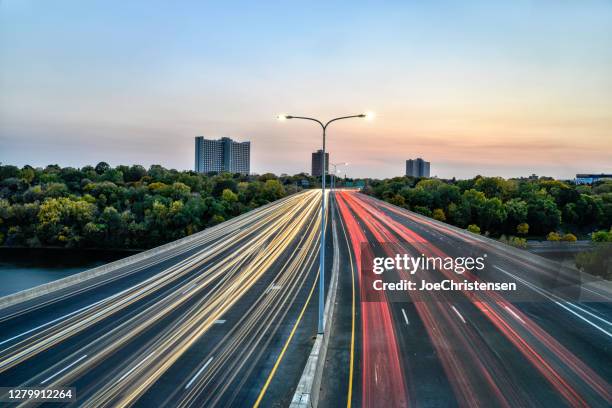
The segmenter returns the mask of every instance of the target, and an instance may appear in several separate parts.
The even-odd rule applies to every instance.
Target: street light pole
[[[317,123],[321,126],[323,139],[322,142],[323,151],[322,164],[322,186],[321,209],[321,227],[319,279],[319,291],[318,314],[318,334],[324,334],[324,301],[325,265],[325,218],[326,210],[325,205],[326,199],[325,195],[326,163],[325,157],[326,149],[326,131],[328,126],[335,121],[354,118],[371,118],[373,114],[358,114],[339,117],[332,119],[325,123],[315,118],[287,115],[279,115],[278,120],[295,119],[299,119],[312,121]]]
[[[331,185],[331,189],[335,191],[336,185],[337,171],[338,173],[337,167],[340,166],[346,166],[350,163],[346,162],[342,162],[344,163],[330,163],[330,165],[334,167],[334,172],[333,172],[331,180],[330,179]]]

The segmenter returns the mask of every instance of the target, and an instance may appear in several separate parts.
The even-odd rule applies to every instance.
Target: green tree
[[[314,185],[314,179],[305,175],[277,177],[271,174],[256,176],[224,173],[210,176],[188,171],[168,170],[158,165],[151,166],[148,171],[137,165],[112,167],[102,161],[96,167],[86,166],[80,169],[50,165],[43,169],[35,169],[27,166],[20,170],[13,166],[0,166],[0,230],[3,245],[45,245],[146,248],[190,234],[298,190],[297,182],[307,177]]]
[[[470,224],[467,228],[468,231],[475,234],[480,234],[481,231],[479,226],[475,224]]]
[[[569,242],[573,242],[577,241],[577,237],[573,234],[571,233],[567,233],[560,237],[561,242],[562,241]]]
[[[128,182],[135,182],[140,181],[143,177],[147,175],[147,171],[146,170],[143,166],[139,165],[132,165],[123,172],[125,181]]]
[[[212,190],[212,195],[216,197],[220,197],[224,189],[230,189],[232,192],[237,193],[237,183],[234,179],[230,179],[224,176],[216,176],[214,178],[215,182],[214,186]]]
[[[24,193],[23,198],[25,202],[31,202],[40,201],[44,199],[45,194],[42,189],[41,185],[35,185],[31,187]]]
[[[482,203],[478,209],[478,218],[480,226],[487,231],[498,230],[506,219],[507,214],[506,209],[500,199],[496,197],[487,199]]]
[[[518,234],[525,235],[527,235],[529,231],[529,224],[528,224],[524,222],[519,224],[518,224],[516,229]]]
[[[514,182],[506,180],[500,177],[481,177],[476,179],[474,186],[475,189],[484,193],[487,198],[496,198],[503,199],[507,198],[510,194],[516,190],[516,186]]]
[[[174,182],[169,190],[169,194],[172,199],[177,200],[186,200],[191,193],[191,188],[187,185],[181,182]]]
[[[562,219],[567,223],[574,225],[578,225],[580,222],[580,218],[576,204],[576,203],[572,202],[566,204],[563,208],[562,215]]]
[[[507,220],[510,225],[515,225],[525,223],[528,217],[528,207],[526,202],[518,198],[512,198],[505,203],[506,210],[507,214]]]
[[[277,180],[268,180],[264,183],[263,192],[263,196],[269,201],[273,201],[283,197],[285,194],[284,188],[281,183]]]
[[[40,205],[40,209],[38,213],[39,225],[38,224],[39,236],[42,241],[52,245],[63,244],[70,246],[77,246],[82,237],[81,233],[84,227],[88,222],[93,221],[97,210],[96,206],[81,200],[75,200],[65,197],[47,199]]]
[[[30,184],[32,183],[34,179],[36,174],[33,168],[29,166],[24,166],[21,170],[19,175],[21,179],[25,181],[26,183]]]
[[[552,199],[545,196],[538,195],[528,202],[528,217],[527,221],[534,233],[538,234],[557,229],[561,223],[561,213]]]
[[[487,199],[483,193],[473,189],[471,189],[464,192],[462,196],[461,201],[459,205],[460,208],[459,213],[463,217],[462,224],[478,223],[479,219],[479,213],[484,206]]]
[[[238,197],[233,191],[229,189],[225,189],[222,194],[222,198],[225,202],[229,203],[233,203],[237,201],[238,201]]]
[[[443,209],[439,208],[433,210],[433,218],[439,221],[446,221],[446,217]]]
[[[101,175],[111,168],[109,164],[105,162],[99,162],[95,167],[95,172],[99,175]]]
[[[389,203],[400,207],[404,207],[406,203],[404,197],[398,194],[397,194],[389,200]]]
[[[123,173],[119,170],[110,168],[107,170],[101,175],[100,180],[112,182],[116,184],[121,184],[124,182]]]
[[[44,192],[44,197],[51,197],[55,198],[67,196],[69,193],[67,186],[63,183],[52,182],[45,185]]]
[[[416,212],[423,215],[430,217],[432,216],[432,212],[431,211],[428,207],[422,206],[416,206],[412,209]]]
[[[602,209],[602,203],[600,198],[592,196],[585,194],[580,194],[579,198],[576,203],[576,211],[578,215],[578,222],[583,225],[593,224],[597,222],[597,220],[601,218],[603,214]]]
[[[18,178],[20,174],[20,170],[17,166],[9,165],[0,165],[0,180],[2,180],[10,178]]]
[[[211,218],[210,225],[215,225],[221,223],[225,221],[225,219],[223,216],[216,214]]]
[[[602,230],[592,233],[591,238],[593,242],[612,242],[612,229],[611,227],[609,231]]]

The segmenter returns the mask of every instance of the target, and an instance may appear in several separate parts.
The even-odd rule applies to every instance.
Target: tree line
[[[86,166],[80,169],[55,165],[40,168],[0,165],[0,245],[36,247],[53,246],[84,248],[148,248],[186,236],[307,187],[319,186],[321,181],[302,173],[294,176],[280,175],[201,174],[191,171],[179,171],[154,165],[147,169],[139,165],[113,167],[102,161],[95,166]],[[510,179],[478,176],[467,180],[423,179],[404,177],[381,180],[366,180],[365,192],[394,204],[474,232],[500,237],[514,245],[523,246],[525,237],[571,240],[591,233],[595,241],[612,235],[612,181],[603,181],[592,185],[578,185],[549,178],[532,178]]]
[[[474,232],[500,237],[520,246],[525,245],[524,237],[543,238],[572,241],[578,236],[587,236],[600,229],[599,238],[612,226],[612,181],[602,181],[592,185],[578,185],[545,177],[535,178],[505,179],[498,177],[486,177],[478,176],[472,179],[462,180],[420,179],[409,177],[401,177],[384,180],[370,180],[365,192],[393,204]]]
[[[150,248],[186,236],[293,193],[301,189],[301,180],[308,180],[312,186],[315,180],[304,174],[294,176],[266,174],[255,176],[225,173],[217,174],[202,174],[191,171],[177,171],[154,165],[147,169],[139,165],[110,167],[105,161],[96,165],[77,168],[50,165],[44,168],[22,167],[0,164],[0,245],[35,247],[56,246],[74,248],[128,248],[139,249]]]

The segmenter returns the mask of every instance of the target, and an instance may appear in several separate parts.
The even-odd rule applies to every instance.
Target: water
[[[10,248],[0,248],[0,297],[69,276],[133,254],[132,252],[120,251],[68,250],[64,249],[32,249]]]

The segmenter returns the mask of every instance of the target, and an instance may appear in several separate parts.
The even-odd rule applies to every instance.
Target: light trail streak
[[[135,372],[121,394],[115,389],[101,388],[92,399],[96,405],[111,403],[121,405],[127,404],[131,401],[136,399],[166,371],[211,325],[220,316],[232,307],[275,261],[280,254],[285,251],[292,237],[300,231],[308,218],[303,218],[297,223],[289,222],[300,207],[292,209],[281,217],[276,217],[276,222],[267,226],[265,232],[257,238],[268,242],[268,250],[241,268],[234,278],[229,280],[226,286],[226,290],[220,290],[211,298],[207,300],[207,305],[198,305],[192,312],[185,314],[184,322],[165,337],[157,348],[160,358],[146,367],[141,367],[140,373]],[[308,208],[316,209],[314,202]],[[285,226],[279,230],[280,223]],[[254,249],[259,250],[259,244]],[[239,254],[236,259],[243,255]],[[142,372],[146,368],[146,373]]]
[[[384,300],[377,302],[367,302],[361,301],[362,342],[362,406],[367,407],[373,407],[383,405],[395,407],[402,407],[408,405],[404,375],[399,358],[399,353],[388,303]],[[358,272],[361,297],[364,298],[365,287],[361,270],[361,254],[359,248],[360,242],[366,242],[365,236],[357,224],[354,218],[350,217],[348,208],[342,193],[336,195],[339,208],[344,222],[347,227],[355,255]],[[386,375],[379,381],[376,374],[380,369]]]
[[[54,374],[42,381],[41,380],[41,384],[44,384],[51,380],[80,362],[80,361],[84,359],[88,356],[87,355],[83,355],[78,359]]]
[[[226,321],[220,318],[231,309],[265,276],[275,273],[273,291],[266,296],[262,293],[251,309],[228,333],[227,338],[214,349],[215,361],[210,362],[206,373],[202,369],[186,380],[185,395],[173,394],[179,405],[187,405],[204,395],[216,398],[210,405],[215,405],[247,363],[252,364],[265,350],[272,333],[277,331],[307,280],[310,281],[317,250],[318,228],[319,192],[308,191],[280,201],[262,211],[257,210],[237,221],[240,228],[219,228],[227,231],[203,244],[204,240],[189,244],[189,249],[202,248],[171,266],[114,295],[22,334],[23,340],[11,346],[0,355],[0,372],[8,370],[87,330],[91,330],[113,317],[115,324],[80,351],[91,357],[77,368],[75,362],[46,379],[51,385],[69,384],[93,370],[105,360],[147,334],[150,338],[134,355],[147,355],[144,359],[127,360],[117,369],[90,385],[90,394],[83,397],[82,406],[124,406],[133,404],[197,341],[214,325]],[[203,393],[206,387],[214,386],[209,380],[223,376],[227,378],[215,394]],[[171,323],[161,330],[150,331],[157,323],[172,316]],[[185,252],[183,247],[161,259],[165,260]],[[75,358],[73,353],[64,359]],[[296,240],[300,244],[293,249]],[[288,251],[294,254],[287,257]]]
[[[505,306],[503,307],[515,318],[523,324],[525,324],[525,321],[517,314],[511,309],[509,307]]]
[[[190,380],[185,387],[185,389],[189,389],[193,383],[206,368],[212,361],[214,357],[210,357],[207,361],[197,372]]]
[[[583,384],[588,384],[605,402],[610,403],[610,385],[515,307],[495,293],[488,292],[475,295],[464,293],[466,297],[537,369],[571,406],[587,406],[586,400],[576,390],[584,390]],[[417,311],[439,355],[460,403],[467,405],[480,405],[482,388],[476,386],[475,373],[479,374],[501,404],[508,405],[510,400],[515,405],[521,400],[520,396],[511,393],[513,383],[494,362],[496,358],[482,339],[468,328],[461,330],[448,321],[447,313],[437,307],[438,302],[414,302]],[[339,193],[351,207],[352,212],[344,211],[343,216],[352,218],[354,213],[376,238],[380,242],[399,242],[395,235],[421,253],[443,257],[447,255],[422,237],[376,208],[375,204],[385,208],[393,207],[362,195]],[[455,348],[469,354],[474,358],[458,360],[446,351],[454,348],[445,339],[453,339]],[[458,279],[452,271],[440,270],[447,279]],[[449,229],[448,236],[455,236],[465,242],[464,236]],[[413,221],[428,225],[432,224],[417,217],[408,217]],[[465,370],[469,364],[476,364],[478,371]],[[470,241],[478,245],[484,239],[476,238]],[[404,210],[394,209],[393,214],[404,214]],[[504,320],[504,313],[512,316],[513,320]],[[468,273],[464,277],[476,281],[474,276]],[[514,319],[522,325],[518,327],[512,327]],[[541,353],[551,357],[547,361]],[[521,265],[522,260],[512,260]],[[497,385],[503,386],[504,394]],[[520,330],[527,338],[521,337]],[[461,379],[457,384],[454,379]],[[445,230],[437,225],[439,230]]]
[[[561,299],[557,296],[541,289],[525,280],[497,266],[494,267],[499,270],[499,271],[513,277],[515,279],[531,289],[539,293],[549,299],[555,304],[572,314],[601,332],[607,336],[612,338],[612,334],[594,322],[581,315],[564,304],[560,301]],[[569,303],[568,304],[574,307],[578,310],[591,316],[609,325],[611,324],[609,321],[591,313],[576,305]],[[514,314],[512,310],[508,308],[511,313]],[[520,320],[520,318],[516,314],[515,316]]]
[[[459,311],[458,311],[454,305],[450,307],[453,309],[451,310],[453,310],[465,325],[466,321]]]
[[[178,387],[158,401],[161,406],[227,406],[241,403],[239,392],[249,377],[256,374],[272,349],[276,370],[291,357],[288,346],[298,324],[293,320],[286,324],[305,308],[315,280],[320,204],[320,193],[312,191],[296,195],[245,215],[171,251],[120,270],[112,277],[75,287],[74,291],[19,311],[23,313],[45,307],[96,287],[116,282],[159,263],[159,268],[111,295],[59,316],[59,312],[43,323],[10,333],[0,344],[8,346],[0,352],[0,375],[8,376],[30,364],[40,364],[43,352],[56,349],[43,368],[21,385],[28,386],[44,382],[50,386],[72,384],[87,378],[79,402],[83,407],[131,406],[171,375],[183,378]],[[392,308],[385,296],[377,302],[364,302],[365,278],[361,270],[360,243],[372,239],[393,244],[398,251],[447,257],[442,247],[453,253],[453,244],[486,248],[516,274],[547,273],[552,267],[495,247],[482,237],[472,236],[362,195],[337,192],[337,203],[352,265],[352,314],[347,406],[352,404],[355,364],[361,364],[361,402],[364,407],[419,405],[419,396],[411,386],[412,352],[399,339],[426,336],[460,406],[527,406],[542,402],[516,388],[516,380],[523,375],[503,360],[519,360],[530,376],[536,376],[568,406],[610,405],[612,398],[610,383],[543,328],[530,310],[528,315],[496,293],[465,294],[467,301],[458,309],[442,295],[420,294],[411,298],[415,313],[411,323],[404,308]],[[563,312],[564,319],[589,328],[589,332],[609,336],[610,320],[583,306],[565,302],[514,273],[507,272]],[[458,279],[452,270],[422,272],[429,280]],[[361,327],[361,355],[355,355],[356,327]],[[356,321],[357,293],[361,296],[360,321]],[[209,331],[217,344],[206,345]],[[463,277],[473,281],[481,279],[467,272]],[[106,360],[120,361],[109,369]],[[260,398],[261,406],[268,404],[267,398]],[[270,385],[275,374],[267,372]],[[0,323],[17,315],[7,314]],[[406,323],[412,330],[399,330]]]
[[[2,345],[18,338],[26,335],[36,331],[74,315],[97,305],[104,301],[104,299],[94,303],[81,308],[62,316],[35,327],[12,337],[0,342],[0,345]],[[0,355],[5,352],[0,350]]]
[[[347,393],[347,408],[351,408],[353,396],[353,388],[355,359],[356,315],[356,285],[357,273],[353,259],[353,252],[350,245],[346,227],[342,216],[338,216],[338,221],[341,227],[343,233],[344,239],[349,257],[349,262],[351,273],[351,331],[349,357],[349,371]]]
[[[402,310],[402,314],[406,323],[406,325],[410,325],[408,317],[404,308],[400,309]]]

